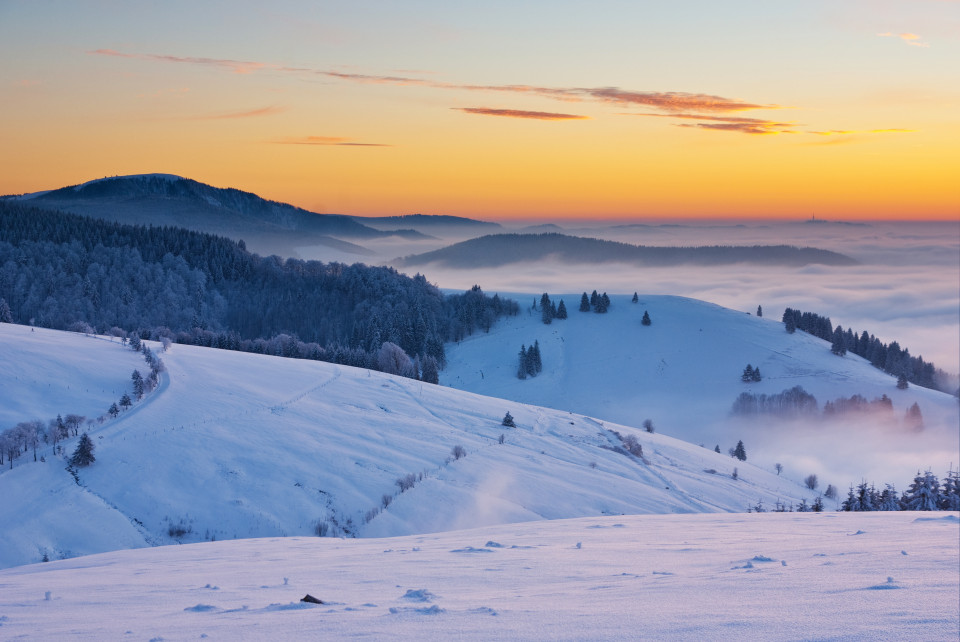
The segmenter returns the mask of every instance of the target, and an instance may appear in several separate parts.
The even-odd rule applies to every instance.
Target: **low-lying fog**
[[[419,270],[432,282],[445,289],[464,290],[478,283],[486,292],[588,292],[670,294],[690,297],[753,313],[762,304],[765,315],[780,318],[786,306],[829,316],[834,323],[872,334],[885,343],[895,342],[952,374],[960,371],[960,222],[887,222],[865,223],[806,222],[774,222],[649,224],[579,222],[564,222],[560,228],[535,229],[644,245],[669,246],[783,244],[818,247],[844,253],[861,263],[851,267],[808,266],[800,269],[759,266],[644,268],[620,264],[580,265],[542,262],[479,270],[460,270],[428,265]],[[428,251],[470,238],[451,235],[413,243],[388,238],[363,244],[376,253],[375,259],[337,254],[325,247],[297,248],[302,259],[387,264],[394,258]],[[524,225],[506,223],[500,233],[524,231]]]

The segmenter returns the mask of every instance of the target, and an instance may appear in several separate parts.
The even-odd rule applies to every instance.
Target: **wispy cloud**
[[[887,32],[876,34],[880,37],[892,37],[899,38],[907,44],[911,46],[926,48],[928,48],[929,44],[923,41],[920,35],[908,32],[900,33]]]
[[[213,120],[236,119],[248,118],[273,115],[286,111],[287,107],[275,106],[269,106],[250,110],[223,112],[186,117],[189,120]]]
[[[859,130],[836,130],[814,131],[810,131],[806,133],[822,136],[846,136],[860,134],[877,134],[900,133],[911,133],[917,130],[898,128],[889,128],[887,129]]]
[[[201,57],[183,57],[168,55],[132,53],[125,53],[110,49],[98,49],[87,52],[90,54],[161,62],[182,63],[214,67],[222,69],[239,74],[247,74],[266,69],[277,68],[277,66],[259,62]]]
[[[589,119],[589,116],[561,113],[534,111],[530,111],[511,109],[499,109],[479,107],[469,107],[465,108],[451,108],[453,109],[473,114],[506,117],[512,118],[546,120],[554,121],[561,120],[580,120]]]
[[[766,135],[786,133],[796,133],[792,128],[796,127],[796,123],[790,123],[758,118],[729,116],[715,116],[689,113],[663,114],[643,113],[639,114],[627,114],[642,116],[704,121],[696,123],[682,123],[677,125],[682,127],[706,129],[722,131],[730,131],[754,135]]]
[[[344,137],[322,136],[305,136],[301,137],[288,137],[269,141],[274,144],[297,145],[320,146],[337,146],[360,147],[392,147],[393,145],[381,143],[358,142],[352,139]]]

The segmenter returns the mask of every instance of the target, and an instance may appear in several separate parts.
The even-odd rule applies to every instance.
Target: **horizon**
[[[215,6],[176,2],[160,6],[9,2],[0,7],[0,52],[19,63],[0,70],[0,95],[8,113],[0,132],[7,153],[0,161],[0,193],[26,193],[158,168],[211,185],[230,186],[313,211],[362,216],[396,216],[415,212],[503,221],[746,220],[787,219],[955,221],[960,213],[954,151],[960,144],[957,93],[944,88],[958,85],[960,1],[761,2],[658,4],[552,4],[458,6],[426,0],[414,6],[383,4],[350,6],[296,2]]]

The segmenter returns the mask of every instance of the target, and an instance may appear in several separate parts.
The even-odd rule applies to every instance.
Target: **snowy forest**
[[[445,365],[444,341],[458,341],[478,330],[488,331],[497,318],[518,313],[517,303],[486,294],[477,286],[462,294],[445,296],[422,275],[409,277],[389,268],[265,257],[248,252],[243,242],[172,227],[131,226],[64,213],[54,213],[11,202],[0,202],[0,320],[49,328],[117,334],[137,333],[142,339],[166,337],[174,342],[343,363],[412,376],[435,382],[437,369]]]

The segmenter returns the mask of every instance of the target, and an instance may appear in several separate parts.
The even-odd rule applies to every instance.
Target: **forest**
[[[478,330],[488,331],[499,316],[517,314],[517,302],[486,295],[478,285],[463,294],[445,295],[420,274],[411,278],[391,268],[265,257],[248,252],[243,242],[180,228],[133,226],[38,209],[12,201],[0,201],[0,306],[13,322],[57,329],[138,334],[141,338],[168,338],[176,342],[324,360],[379,369],[391,360],[381,350],[386,343],[398,347],[422,375],[427,361],[429,373],[445,364],[443,342],[458,341]]]

